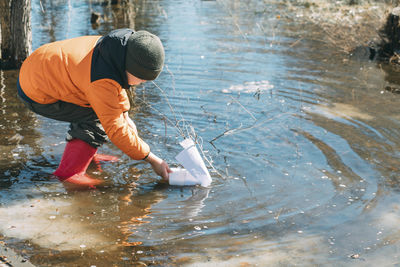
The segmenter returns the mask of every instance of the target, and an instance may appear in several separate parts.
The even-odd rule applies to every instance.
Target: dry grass
[[[306,22],[310,22],[321,28],[323,42],[324,41],[331,44],[343,52],[350,53],[356,46],[370,46],[374,44],[380,44],[382,40],[380,32],[384,25],[387,16],[391,9],[397,5],[400,1],[396,0],[390,1],[344,0],[338,1],[312,0],[303,1],[300,0],[296,1],[287,1],[288,9],[294,12],[295,16]]]

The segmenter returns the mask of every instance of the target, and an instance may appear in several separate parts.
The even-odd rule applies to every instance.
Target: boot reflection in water
[[[92,187],[101,183],[103,181],[91,177],[86,174],[86,171],[91,161],[94,160],[97,164],[101,161],[117,161],[119,158],[112,156],[99,154],[95,154],[98,150],[87,143],[79,139],[73,139],[67,143],[60,163],[58,168],[54,173],[55,177],[56,175],[60,181],[80,185]]]

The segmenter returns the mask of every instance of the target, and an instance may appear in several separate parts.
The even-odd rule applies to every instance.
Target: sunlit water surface
[[[103,146],[101,151],[121,157],[121,162],[90,167],[89,174],[106,180],[105,185],[95,190],[76,191],[62,185],[51,176],[62,155],[67,124],[46,119],[28,112],[15,97],[16,71],[2,71],[0,94],[1,107],[0,128],[0,235],[6,244],[38,266],[93,266],[170,265],[219,266],[328,265],[374,266],[399,264],[400,238],[399,151],[400,137],[398,96],[383,90],[394,74],[386,73],[377,63],[347,57],[321,40],[313,26],[293,22],[283,6],[251,1],[145,1],[137,7],[136,17],[133,21],[125,9],[105,6],[89,1],[36,1],[32,3],[34,49],[47,42],[88,34],[104,34],[117,27],[132,27],[149,30],[160,36],[166,48],[166,68],[154,84],[148,83],[136,89],[135,106],[131,113],[143,138],[149,143],[153,151],[175,166],[175,156],[180,150],[181,135],[195,132],[205,154],[213,166],[208,165],[214,181],[209,188],[193,187],[174,187],[161,183],[146,163],[131,161],[111,144]],[[97,28],[89,23],[91,10],[100,12],[106,16]]]

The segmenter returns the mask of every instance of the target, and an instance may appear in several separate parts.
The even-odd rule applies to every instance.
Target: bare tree
[[[7,36],[11,36],[11,31],[10,14],[11,16],[10,7],[11,1],[7,0],[0,0],[0,24],[1,28],[0,35],[0,42],[1,48],[0,53],[0,57],[3,62],[3,58],[8,58],[11,52],[10,50],[11,42],[11,38],[7,38]]]
[[[19,68],[24,60],[31,52],[32,48],[31,19],[31,0],[0,0],[0,5],[1,43],[1,60],[0,68],[4,69],[7,68]]]

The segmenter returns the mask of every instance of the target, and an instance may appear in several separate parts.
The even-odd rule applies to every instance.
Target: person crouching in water
[[[21,67],[17,84],[18,96],[30,110],[45,117],[71,123],[67,136],[67,143],[60,163],[54,174],[59,180],[74,184],[92,186],[99,184],[101,180],[90,178],[85,172],[90,162],[97,159],[108,159],[96,154],[97,148],[109,139],[120,149],[131,158],[135,160],[144,160],[150,163],[156,174],[167,180],[171,171],[167,163],[151,152],[148,144],[139,137],[135,124],[128,116],[130,105],[126,90],[131,85],[138,85],[146,81],[156,79],[163,67],[165,58],[163,45],[158,37],[146,31],[134,31],[130,29],[117,29],[104,36],[84,36],[45,44],[33,52],[23,63]]]

